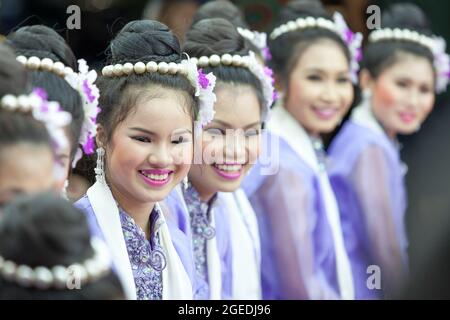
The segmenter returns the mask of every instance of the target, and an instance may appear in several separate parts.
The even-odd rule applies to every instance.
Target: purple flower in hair
[[[362,48],[360,47],[358,48],[357,49],[355,55],[355,57],[358,62],[362,60]]]
[[[275,80],[273,76],[273,70],[270,68],[266,66],[264,68],[264,73],[268,78],[269,76],[272,86],[275,82]]]
[[[83,82],[83,91],[85,94],[87,98],[87,101],[90,103],[94,102],[96,98],[97,97],[93,94],[91,85],[88,80],[89,79],[85,79]]]
[[[277,91],[275,89],[273,92],[272,100],[275,101],[277,100],[279,96]]]
[[[39,97],[44,100],[47,100],[48,96],[46,92],[43,88],[37,87],[33,90],[33,93],[37,95]]]
[[[262,49],[262,54],[265,61],[268,61],[272,59],[272,57],[269,47],[268,48],[267,46]]]
[[[85,154],[90,154],[94,153],[95,145],[94,141],[94,137],[90,136],[89,136],[86,143],[83,146],[83,150]]]
[[[90,119],[92,122],[92,123],[96,124],[98,114],[101,112],[101,108],[97,106],[90,117]]]
[[[198,72],[198,81],[202,89],[206,89],[209,85],[209,81],[205,74],[204,74],[202,69],[199,69]]]
[[[344,33],[345,37],[345,41],[348,46],[351,42],[352,42],[354,38],[354,34],[350,29],[346,29]]]

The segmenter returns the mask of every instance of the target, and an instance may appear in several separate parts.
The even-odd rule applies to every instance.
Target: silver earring
[[[184,177],[182,181],[183,189],[186,190],[188,189],[188,177],[186,177],[188,176]]]
[[[67,189],[69,184],[69,180],[67,178],[64,183],[64,185],[63,189],[61,193],[62,198],[66,200],[69,200],[67,193]]]
[[[420,131],[421,127],[421,123],[420,125],[419,123],[415,131],[416,132]]]
[[[366,100],[370,100],[372,96],[372,93],[370,89],[368,88],[367,88],[362,91],[362,96],[363,100],[368,101]]]
[[[97,157],[96,168],[94,169],[96,176],[96,181],[101,183],[105,183],[104,163],[104,161],[105,149],[102,147],[100,147],[96,149]]]

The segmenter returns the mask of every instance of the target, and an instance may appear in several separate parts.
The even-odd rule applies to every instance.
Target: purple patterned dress
[[[120,210],[120,218],[125,241],[132,269],[136,288],[137,300],[162,300],[162,271],[166,265],[166,260],[163,252],[160,246],[160,242],[157,229],[158,227],[155,223],[161,213],[154,209],[150,216],[150,240],[147,240],[144,232],[134,221],[131,217],[122,210]]]
[[[215,238],[218,257],[220,261],[221,293],[221,299],[230,299],[232,295],[232,253],[229,227],[229,222],[223,210],[215,210],[223,203],[219,192],[209,203],[202,202],[197,191],[189,184],[188,190],[182,190],[180,186],[173,190],[163,202],[175,216],[173,220],[190,241],[191,250],[193,257],[195,267],[193,284],[194,288],[194,299],[199,300],[204,300],[211,299],[211,285],[208,272],[207,243],[209,239]],[[210,224],[212,216],[214,214],[215,224],[215,229]]]
[[[182,192],[189,212],[192,235],[192,241],[196,276],[203,282],[208,283],[207,252],[207,241],[215,237],[215,228],[210,225],[211,221],[211,209],[218,195],[215,195],[207,204],[200,199],[200,196],[193,186],[189,184],[188,188]],[[197,293],[196,295],[198,299],[208,299],[210,295],[208,286],[203,286]]]

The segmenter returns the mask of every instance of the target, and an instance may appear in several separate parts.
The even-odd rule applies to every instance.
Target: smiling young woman
[[[383,12],[381,29],[372,32],[363,56],[360,82],[363,93],[362,102],[353,111],[348,122],[344,124],[339,133],[331,143],[329,151],[332,164],[330,170],[331,181],[339,202],[342,218],[346,220],[349,227],[349,248],[353,263],[353,271],[356,287],[360,297],[365,298],[392,296],[401,286],[407,274],[408,266],[407,250],[408,246],[404,217],[407,204],[404,179],[407,170],[400,157],[400,147],[397,141],[397,135],[411,134],[419,130],[420,126],[432,110],[435,98],[435,89],[444,90],[449,77],[441,72],[440,68],[449,68],[440,41],[430,37],[429,24],[425,15],[419,8],[412,4],[397,4]],[[374,291],[367,287],[367,268],[373,265],[379,266],[381,271],[381,287]]]
[[[350,260],[345,247],[344,234],[336,199],[330,185],[327,170],[326,156],[320,136],[332,132],[340,122],[351,106],[354,96],[353,84],[355,80],[357,65],[357,50],[362,36],[351,33],[340,15],[332,17],[327,14],[319,1],[292,1],[282,10],[275,28],[270,35],[269,45],[272,56],[269,66],[273,66],[282,97],[274,107],[268,125],[267,138],[279,140],[279,151],[271,153],[272,160],[279,163],[278,170],[274,174],[263,176],[264,165],[261,161],[253,168],[243,185],[258,218],[260,229],[262,257],[262,278],[263,298],[268,299],[351,299],[355,298]]]
[[[202,88],[198,88],[198,73],[196,65],[183,60],[178,40],[166,26],[156,21],[131,21],[119,33],[111,43],[110,65],[104,67],[98,83],[101,92],[100,103],[102,110],[98,118],[96,182],[76,205],[86,213],[94,234],[99,234],[105,239],[113,254],[113,261],[126,292],[128,299],[191,299],[195,283],[192,274],[193,266],[190,247],[184,236],[171,219],[173,215],[159,204],[188,173],[193,155],[193,136],[194,120],[199,111]],[[196,89],[200,91],[200,97],[196,97]]]
[[[184,49],[192,57],[198,58],[198,65],[206,72],[213,72],[217,78],[215,112],[211,122],[203,127],[202,134],[195,142],[195,149],[201,155],[200,160],[192,165],[187,186],[173,192],[169,202],[170,206],[179,208],[178,213],[187,224],[186,232],[190,237],[193,245],[197,282],[202,284],[194,296],[200,299],[218,299],[222,298],[245,299],[261,299],[260,270],[260,255],[258,229],[255,215],[240,185],[259,155],[261,130],[273,98],[273,89],[270,76],[265,73],[262,65],[249,49],[247,43],[232,24],[221,18],[199,20],[187,33]]]

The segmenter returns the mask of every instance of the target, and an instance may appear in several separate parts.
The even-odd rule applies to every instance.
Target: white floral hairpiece
[[[95,70],[89,71],[86,61],[82,59],[78,60],[79,68],[79,72],[75,73],[72,68],[66,66],[61,62],[55,62],[48,58],[41,59],[35,56],[27,57],[20,55],[16,59],[24,65],[27,69],[45,71],[51,72],[64,78],[74,90],[78,92],[82,98],[85,118],[82,125],[79,143],[80,143],[83,149],[78,148],[77,152],[72,163],[72,167],[74,167],[83,154],[82,150],[87,154],[92,154],[94,151],[94,140],[96,133],[96,117],[100,110],[98,106],[99,91],[97,87],[94,83],[97,76]]]
[[[66,75],[65,79],[75,90],[79,92],[82,98],[84,114],[84,120],[82,125],[79,143],[81,144],[82,148],[78,148],[77,152],[72,163],[72,167],[75,167],[77,162],[82,156],[83,152],[88,155],[93,153],[95,147],[94,138],[95,140],[97,126],[96,121],[97,116],[100,111],[98,104],[98,100],[100,95],[98,87],[93,83],[96,81],[97,75],[96,70],[90,70],[84,59],[80,59],[78,62],[78,73],[73,73]]]
[[[199,112],[196,121],[195,131],[197,135],[204,126],[213,120],[215,112],[214,107],[216,101],[216,97],[214,90],[216,82],[216,78],[212,73],[204,74],[202,69],[198,69],[194,59],[189,58],[180,62],[186,71],[188,79],[195,88],[195,96],[199,98]]]
[[[47,101],[47,93],[42,88],[37,88],[29,95],[22,95],[17,97],[13,95],[6,95],[2,98],[0,103],[2,108],[11,111],[19,111],[25,113],[31,113],[34,118],[44,124],[51,138],[53,147],[55,154],[59,154],[62,149],[66,148],[69,144],[69,142],[64,131],[64,127],[70,124],[72,118],[70,113],[61,110],[60,106],[57,102],[51,101]],[[57,176],[62,173],[59,167],[55,167]]]
[[[7,260],[0,255],[0,276],[6,280],[27,288],[35,288],[40,290],[55,289],[63,290],[67,288],[68,281],[71,279],[79,279],[82,286],[93,282],[110,273],[111,259],[107,247],[102,241],[96,238],[91,238],[91,245],[94,250],[94,256],[80,263],[76,263],[66,267],[60,265],[50,268],[43,266],[32,267],[25,265],[18,265],[13,261]]]
[[[333,16],[334,21],[335,29],[342,39],[347,46],[349,50],[351,56],[350,69],[352,82],[357,85],[358,81],[359,62],[362,58],[362,51],[361,46],[363,38],[362,34],[358,32],[354,33],[348,26],[345,21],[343,17],[339,12],[335,12]]]
[[[250,51],[248,56],[233,55],[229,54],[224,54],[221,56],[214,54],[209,57],[205,56],[201,56],[200,58],[190,58],[200,67],[213,67],[221,65],[240,67],[246,68],[255,75],[261,84],[265,102],[264,109],[262,116],[263,122],[267,121],[270,108],[277,97],[277,93],[274,89],[274,81],[272,69],[264,66],[256,60],[255,54],[251,51]]]
[[[416,43],[425,47],[432,52],[434,59],[434,63],[433,63],[437,76],[435,89],[438,94],[444,91],[450,80],[450,58],[446,51],[446,43],[443,38],[435,36],[429,37],[413,30],[394,28],[396,29],[384,28],[373,31],[369,36],[369,42],[374,43],[374,42],[390,40],[408,41]]]
[[[271,60],[272,56],[271,57],[270,51],[267,45],[267,34],[264,32],[253,31],[245,28],[237,27],[237,30],[240,35],[249,41],[260,51],[261,55],[265,61]]]
[[[270,36],[271,39],[275,39],[280,36],[286,33],[310,28],[319,28],[326,29],[335,33],[340,36],[349,49],[351,55],[350,70],[351,79],[355,85],[358,81],[359,62],[362,58],[361,45],[363,37],[359,32],[355,33],[349,28],[341,14],[336,11],[333,16],[333,21],[321,17],[317,18],[312,17],[300,18],[288,22],[274,29]]]

